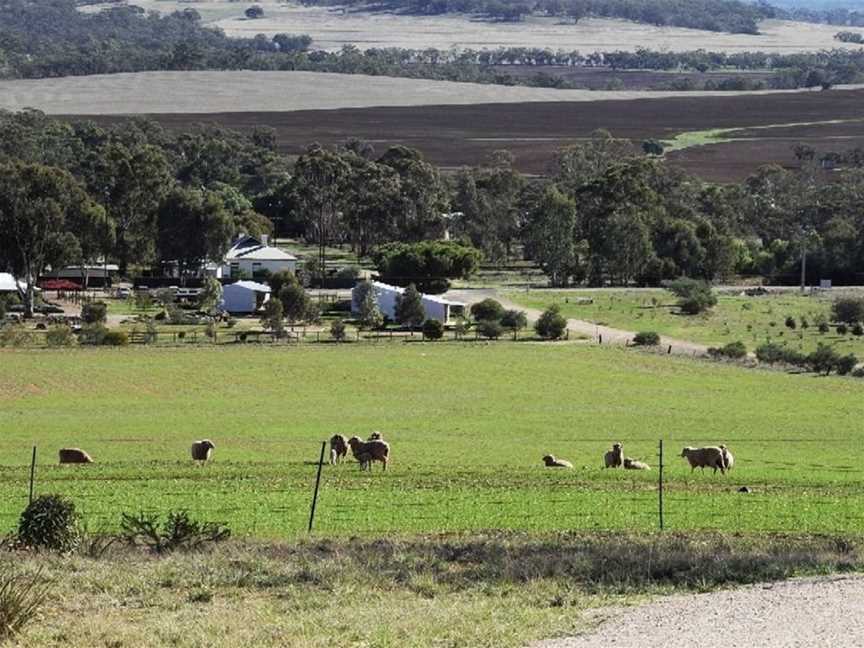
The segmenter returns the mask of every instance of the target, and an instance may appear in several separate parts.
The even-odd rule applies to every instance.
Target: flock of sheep
[[[686,446],[682,451],[680,456],[687,459],[691,467],[691,472],[697,468],[713,468],[715,475],[718,469],[724,474],[734,466],[734,457],[725,445],[696,448]],[[604,460],[605,468],[623,468],[629,470],[650,470],[650,466],[646,463],[624,456],[622,443],[614,443],[611,449],[604,454]],[[555,468],[573,468],[572,463],[566,460],[557,458],[549,453],[542,458],[545,466]]]
[[[339,434],[333,435],[330,440],[330,464],[334,465],[345,460],[349,450],[358,462],[361,470],[370,470],[374,461],[382,462],[382,469],[386,470],[390,457],[390,446],[383,438],[380,432],[375,431],[366,441],[354,436],[349,439]],[[725,445],[696,448],[685,446],[680,456],[687,459],[691,467],[691,472],[697,468],[713,468],[715,475],[718,469],[723,475],[734,466],[734,457]],[[629,470],[651,470],[647,463],[624,456],[622,443],[614,443],[611,449],[604,454],[605,468],[623,468]],[[88,453],[78,448],[64,448],[59,450],[59,463],[64,464],[93,463],[92,459]],[[215,445],[212,441],[206,439],[193,442],[191,448],[191,458],[195,461],[203,463],[211,459]],[[573,469],[572,463],[549,454],[542,458],[546,467]]]

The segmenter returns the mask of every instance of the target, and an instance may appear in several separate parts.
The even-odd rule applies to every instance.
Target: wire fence
[[[0,530],[9,532],[32,497],[50,493],[63,494],[73,500],[89,531],[117,530],[122,513],[145,512],[162,515],[172,510],[185,510],[201,519],[227,523],[239,535],[292,536],[311,531],[326,534],[360,534],[511,529],[547,531],[588,529],[609,530],[682,530],[713,529],[730,531],[785,532],[790,531],[864,533],[864,469],[853,462],[855,442],[848,439],[738,439],[727,443],[735,454],[735,465],[726,475],[709,467],[692,469],[680,453],[681,442],[633,440],[624,445],[641,451],[640,459],[650,463],[650,470],[602,469],[596,441],[581,439],[578,446],[594,449],[594,464],[567,469],[513,464],[480,468],[411,462],[363,471],[352,460],[331,467],[326,447],[316,443],[281,444],[280,449],[305,458],[297,461],[216,462],[202,466],[173,462],[150,462],[131,468],[127,465],[59,466],[37,461],[0,470],[0,488],[5,492],[0,508]],[[763,447],[786,447],[775,459],[762,459]],[[825,452],[819,444],[841,447],[835,456]]]

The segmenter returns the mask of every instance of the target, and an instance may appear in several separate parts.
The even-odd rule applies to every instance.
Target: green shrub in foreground
[[[102,340],[102,344],[108,346],[127,346],[129,343],[129,338],[126,331],[116,330],[114,331],[107,331]]]
[[[712,347],[708,349],[708,353],[713,357],[718,358],[741,359],[747,355],[747,350],[745,345],[741,341],[737,341],[726,344],[722,347]]]
[[[78,524],[78,516],[73,502],[60,495],[46,495],[35,498],[20,515],[17,537],[19,542],[26,547],[63,552],[71,551],[77,546],[80,539]]]
[[[473,304],[470,308],[471,316],[477,321],[499,321],[504,316],[505,311],[502,305],[497,301],[491,298],[487,298],[477,303]]]
[[[535,330],[539,336],[545,339],[552,340],[559,339],[564,336],[567,329],[567,319],[560,313],[560,308],[557,304],[553,304],[545,310],[535,324]]]
[[[440,321],[433,319],[428,319],[423,323],[422,330],[424,338],[431,340],[438,340],[442,338],[444,334],[444,326]]]
[[[766,343],[759,346],[755,349],[755,354],[759,362],[770,364],[778,363],[784,360],[784,348],[774,343]]]
[[[477,324],[476,329],[479,335],[488,339],[498,339],[503,334],[504,330],[502,326],[499,322],[491,320],[484,320],[486,321],[481,321]]]

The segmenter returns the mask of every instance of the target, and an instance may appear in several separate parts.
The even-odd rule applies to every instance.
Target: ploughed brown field
[[[729,128],[742,128],[723,137],[748,139],[688,148],[668,154],[672,162],[704,178],[717,181],[740,180],[763,164],[774,163],[792,167],[797,163],[790,147],[799,142],[807,143],[820,151],[841,150],[864,145],[864,89],[838,90],[793,93],[562,102],[359,108],[281,112],[253,112],[155,115],[151,116],[170,130],[187,129],[197,124],[217,124],[244,131],[261,125],[275,128],[279,148],[287,154],[300,154],[312,141],[331,146],[354,136],[372,142],[379,152],[396,143],[419,148],[431,162],[446,168],[478,164],[495,149],[507,149],[515,153],[518,169],[533,174],[545,174],[556,149],[588,136],[601,127],[637,143],[647,138],[670,139],[682,132]],[[91,119],[104,125],[122,120],[124,116],[96,116]],[[833,120],[859,120],[846,123],[824,124]],[[786,124],[777,128],[751,128]]]

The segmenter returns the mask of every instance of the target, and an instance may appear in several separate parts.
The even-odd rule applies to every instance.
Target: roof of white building
[[[237,241],[229,250],[225,256],[225,261],[245,259],[264,261],[264,260],[271,261],[275,260],[284,261],[297,261],[296,257],[279,248],[268,245],[251,236],[246,236]]]
[[[446,299],[438,296],[421,293],[422,300],[452,306],[465,306],[465,303]],[[371,284],[376,288],[400,294],[404,293],[405,288],[376,281],[372,281]]]
[[[8,273],[0,273],[0,292],[17,292],[26,290],[27,286],[26,282],[18,280],[17,281],[13,275]],[[40,289],[36,288],[34,289],[38,291]]]
[[[270,286],[256,282],[244,280],[242,281],[238,281],[232,284],[225,286],[225,288],[237,287],[257,292],[266,293],[272,292]]]

